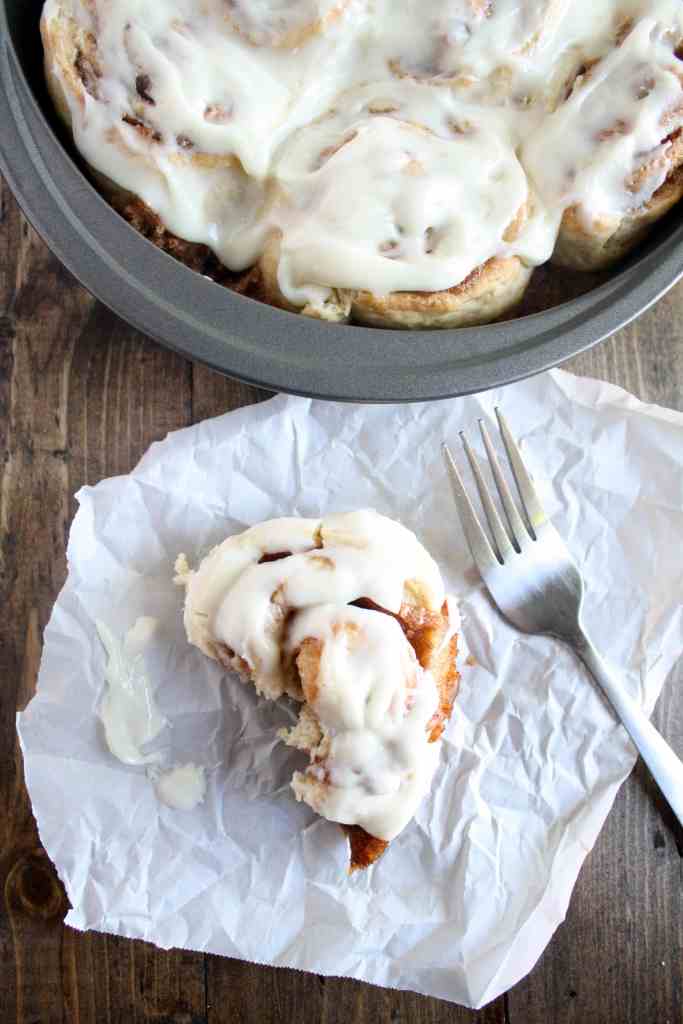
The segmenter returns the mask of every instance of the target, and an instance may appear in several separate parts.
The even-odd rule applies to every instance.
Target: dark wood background
[[[265,397],[263,392],[216,375],[153,344],[101,306],[74,281],[26,223],[4,184],[0,202],[0,567],[0,885],[0,1024],[192,1024],[224,1022],[358,1024],[677,1024],[683,1020],[681,961],[683,926],[681,892],[683,843],[641,763],[622,789],[606,825],[579,878],[566,921],[529,977],[478,1014],[435,1000],[361,984],[178,951],[162,952],[145,943],[64,928],[66,897],[41,846],[24,784],[15,728],[15,711],[24,707],[34,692],[43,630],[66,573],[65,548],[77,488],[132,469],[149,444],[174,429]],[[683,312],[683,284],[636,323],[567,366],[576,372],[616,382],[646,401],[683,408],[683,347],[679,325]],[[679,751],[683,749],[683,702],[677,693],[683,677],[681,664],[659,702],[654,721]]]

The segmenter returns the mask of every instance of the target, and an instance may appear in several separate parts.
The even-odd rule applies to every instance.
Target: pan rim
[[[88,291],[128,322],[170,349],[230,376],[267,389],[336,401],[375,403],[424,401],[450,398],[501,386],[550,368],[592,347],[647,309],[683,275],[683,224],[598,288],[547,310],[508,321],[476,327],[425,331],[402,331],[325,323],[271,307],[235,293],[189,269],[142,237],[107,204],[73,161],[37,101],[12,45],[4,4],[0,6],[0,116],[4,125],[0,143],[0,168],[26,216],[57,257]]]

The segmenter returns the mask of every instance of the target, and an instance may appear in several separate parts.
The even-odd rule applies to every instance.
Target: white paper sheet
[[[500,404],[527,455],[548,511],[578,560],[587,584],[586,623],[630,690],[650,710],[683,644],[683,416],[641,403],[615,387],[557,372],[467,399],[408,406],[351,406],[280,397],[173,434],[149,450],[133,473],[82,490],[69,544],[69,575],[46,630],[38,693],[18,720],[28,783],[43,842],[68,890],[71,926],[148,939],[163,947],[177,946],[409,989],[479,1008],[528,973],[564,916],[576,876],[636,755],[571,653],[553,640],[519,635],[501,620],[484,593],[459,528],[439,450],[445,437],[459,454],[458,431],[465,427],[476,440],[476,420]],[[287,784],[302,756],[276,741],[276,728],[294,721],[291,708],[257,701],[254,692],[186,645],[181,620],[182,592],[171,585],[174,557],[182,550],[195,562],[212,544],[258,520],[285,514],[312,516],[370,506],[413,528],[439,562],[452,592],[460,595],[466,644],[476,665],[462,664],[462,685],[433,789],[413,822],[371,870],[347,876],[347,848],[339,829],[294,801]],[[160,804],[144,769],[120,764],[106,748],[97,712],[104,690],[105,654],[93,624],[99,618],[119,637],[143,614],[161,620],[144,660],[162,713],[171,723],[157,743],[167,763],[199,762],[207,768],[207,800],[191,813]]]

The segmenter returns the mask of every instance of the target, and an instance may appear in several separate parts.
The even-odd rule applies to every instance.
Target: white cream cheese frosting
[[[127,766],[144,766],[159,801],[172,809],[190,811],[203,801],[206,790],[205,767],[191,762],[167,767],[163,751],[145,749],[161,736],[169,723],[158,707],[155,697],[156,688],[145,669],[144,656],[158,631],[159,621],[147,615],[138,618],[122,639],[118,639],[106,623],[99,619],[94,623],[107,657],[105,672],[106,689],[99,704],[98,713],[103,726],[106,743],[112,755]]]
[[[454,287],[490,258],[517,256],[530,267],[549,259],[564,209],[577,204],[587,218],[627,211],[647,202],[667,174],[667,134],[683,123],[680,48],[683,37],[683,4],[678,0],[301,0],[109,0],[68,0],[78,31],[96,40],[98,72],[78,97],[65,87],[76,144],[90,164],[117,184],[141,197],[178,237],[208,245],[228,268],[241,271],[256,262],[272,236],[281,238],[278,280],[283,294],[296,305],[321,306],[334,288],[364,289],[379,294],[405,290],[432,291]],[[632,182],[641,165],[660,155],[659,170]],[[43,18],[56,19],[66,0],[46,0]]]

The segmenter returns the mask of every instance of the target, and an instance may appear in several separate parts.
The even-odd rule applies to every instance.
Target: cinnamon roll
[[[308,46],[285,49],[286,36],[277,35],[277,3],[261,5],[263,31],[275,31],[273,46],[257,46],[242,35],[253,16],[242,15],[243,5],[209,0],[199,8],[190,0],[168,0],[149,6],[125,0],[104,4],[95,0],[46,0],[41,21],[47,82],[54,102],[101,189],[122,208],[135,197],[154,213],[170,236],[209,247],[219,261],[234,272],[254,266],[265,241],[269,202],[268,171],[272,152],[297,118],[306,121],[328,102],[324,88],[314,97],[307,84],[314,65],[338,46],[334,28],[343,14],[343,3],[332,8],[324,2],[295,4],[282,15],[283,23],[312,31]],[[312,16],[322,21],[314,33]]]
[[[282,519],[265,522],[221,543],[191,572],[182,556],[177,565],[178,581],[187,588],[184,617],[188,639],[210,657],[238,673],[268,700],[288,695],[301,704],[297,724],[280,738],[309,755],[309,766],[293,775],[293,794],[323,816],[342,825],[350,838],[350,870],[370,865],[409,822],[428,789],[439,757],[440,739],[457,691],[455,614],[435,563],[409,530],[369,510],[326,517],[322,520]]]
[[[275,304],[330,319],[352,318],[359,322],[396,327],[443,327],[486,322],[500,315],[521,298],[534,265],[548,258],[553,242],[504,123],[443,91],[434,94],[426,85],[404,81],[352,90],[338,100],[333,113],[298,131],[279,153],[274,167],[280,191],[279,224],[260,261],[265,299]]]
[[[563,211],[552,259],[560,265],[586,270],[606,268],[621,260],[683,195],[683,62],[680,58],[683,27],[679,3],[678,19],[661,19],[669,4],[652,5],[652,11],[637,19],[623,19],[612,49],[577,75],[567,98],[543,124],[543,130],[526,146],[522,157],[547,206]],[[553,162],[546,159],[549,149],[554,155]]]

